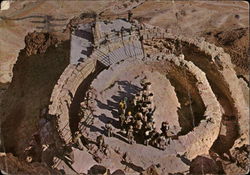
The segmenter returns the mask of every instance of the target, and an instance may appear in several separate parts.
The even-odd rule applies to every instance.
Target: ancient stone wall
[[[177,66],[183,65],[181,66],[195,76],[197,88],[201,98],[206,108],[205,117],[195,129],[184,136],[180,136],[178,140],[174,140],[170,146],[177,152],[181,154],[185,153],[188,158],[192,159],[200,154],[207,154],[219,133],[222,113],[220,109],[220,105],[216,98],[212,89],[206,76],[209,76],[206,69],[195,60],[187,61],[185,56],[184,58],[172,56],[171,57],[167,56],[166,59]],[[150,30],[144,29],[139,32],[143,37],[144,40],[151,39],[168,39],[192,46],[205,55],[208,55],[204,59],[215,67],[220,78],[221,87],[226,87],[223,91],[225,92],[234,108],[239,121],[241,138],[243,138],[244,143],[248,142],[247,134],[249,130],[248,127],[247,118],[248,114],[247,107],[241,92],[241,87],[238,78],[237,78],[228,54],[224,53],[223,49],[206,42],[201,38],[192,39],[174,35],[167,33],[163,30],[158,28],[151,28]],[[81,83],[91,72],[95,71],[96,62],[100,57],[100,52],[106,54],[111,53],[116,49],[124,46],[124,41],[108,43],[105,45],[101,45],[91,56],[86,62],[81,63],[77,66],[69,65],[65,70],[54,89],[51,99],[51,104],[49,108],[49,113],[58,117],[58,125],[61,137],[68,142],[71,138],[69,124],[69,107],[77,89]],[[128,38],[125,42],[129,42]],[[138,40],[138,37],[133,38]]]
[[[100,48],[96,49],[89,58],[85,61],[76,65],[69,64],[63,73],[55,86],[50,99],[51,103],[49,107],[49,114],[57,117],[59,134],[62,139],[68,143],[71,139],[71,135],[69,123],[69,109],[74,97],[77,90],[80,85],[84,80],[89,75],[95,71],[97,60],[100,60],[100,57],[106,54],[108,54],[116,51],[117,49],[126,47],[127,44],[132,43],[133,45],[134,40],[139,39],[133,35],[124,40],[118,40],[112,44],[104,45]],[[114,58],[118,58],[120,56],[116,54],[110,55]],[[142,57],[142,52],[140,54]]]
[[[206,108],[204,115],[205,119],[201,120],[199,125],[193,129],[194,130],[185,135],[179,137],[178,140],[174,140],[170,144],[168,149],[175,150],[176,153],[181,154],[186,154],[187,158],[192,159],[201,154],[207,154],[213,143],[216,139],[219,133],[220,129],[220,123],[222,114],[219,103],[216,98],[211,88],[204,72],[195,65],[190,61],[186,61],[182,56],[178,57],[174,55],[164,55],[160,60],[158,56],[159,61],[167,61],[176,66],[177,67],[181,67],[182,71],[186,70],[187,73],[191,73],[195,78],[196,80],[195,84],[201,98]],[[155,61],[157,59],[150,59],[151,61]]]
[[[249,124],[248,120],[249,112],[248,105],[244,99],[243,92],[242,88],[246,88],[246,84],[240,85],[242,84],[237,77],[230,57],[227,53],[225,53],[223,49],[207,42],[202,38],[189,38],[182,36],[173,35],[169,33],[165,33],[163,29],[155,27],[151,29],[144,29],[140,32],[145,40],[150,39],[148,40],[155,39],[169,39],[183,43],[186,43],[187,45],[195,47],[198,50],[206,55],[207,55],[208,62],[212,63],[214,67],[215,66],[221,81],[215,82],[226,88],[224,90],[228,97],[231,101],[231,103],[235,109],[236,115],[237,115],[240,128],[239,135],[240,133],[240,139],[236,142],[242,142],[241,145],[245,143],[249,143],[249,139],[248,135],[249,131]],[[203,72],[207,73],[207,70],[200,66],[196,60],[192,60],[198,67],[202,69]]]
[[[60,135],[66,142],[70,141],[71,137],[71,134],[69,124],[69,108],[77,89],[84,79],[90,74],[95,71],[96,61],[95,59],[89,59],[84,62],[80,64],[76,65],[69,65],[65,70],[58,81],[59,82],[55,85],[50,101],[51,101],[51,105],[49,107],[49,114],[53,116],[57,117],[58,125],[58,130]]]

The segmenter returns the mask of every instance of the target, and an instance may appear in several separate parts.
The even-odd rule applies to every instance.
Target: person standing
[[[107,135],[108,137],[112,137],[113,133],[112,132],[113,128],[112,127],[111,121],[107,121],[109,122],[105,125],[105,127],[107,130]]]
[[[169,130],[169,126],[168,122],[164,121],[165,122],[162,122],[161,128],[160,128],[162,132],[163,135],[167,137],[167,131]]]
[[[133,129],[133,127],[134,126],[130,125],[127,133],[127,136],[129,144],[133,144],[134,140]]]
[[[105,144],[103,135],[99,135],[96,139],[96,142],[99,150],[103,150]]]

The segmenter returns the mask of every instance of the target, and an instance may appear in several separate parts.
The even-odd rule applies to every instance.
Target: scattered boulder
[[[115,171],[110,175],[127,175],[124,173],[125,172],[121,170],[119,169]]]
[[[218,174],[220,173],[220,169],[214,160],[209,157],[210,156],[203,155],[202,156],[198,156],[194,159],[193,159],[191,163],[190,170],[189,170],[191,174]]]
[[[105,167],[101,165],[95,165],[93,166],[92,166],[88,172],[89,175],[111,175],[110,172],[110,170]]]
[[[248,28],[236,28],[238,29],[229,30],[231,31],[222,32],[218,32],[215,36],[218,40],[220,42],[224,45],[231,45],[236,41],[240,39],[244,36],[247,35]]]
[[[61,175],[61,172],[57,170],[51,168],[44,164],[37,162],[32,163],[28,163],[24,161],[19,159],[11,154],[12,153],[9,153],[5,154],[0,154],[0,169],[9,174],[17,174],[15,175],[22,174],[28,174],[26,175],[33,174],[56,175]]]
[[[247,172],[249,172],[250,164],[250,159],[249,155],[250,151],[250,145],[244,145],[242,146],[243,147],[237,148],[230,150],[231,154],[234,158],[236,162],[236,164],[240,167],[245,170],[245,174]]]
[[[162,174],[160,173],[158,168],[154,165],[151,165],[151,166],[146,169],[146,170],[141,173],[141,175],[158,175]]]

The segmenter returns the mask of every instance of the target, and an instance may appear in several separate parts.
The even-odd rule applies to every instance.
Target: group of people
[[[146,76],[141,82],[142,90],[131,99],[130,100],[126,97],[119,102],[119,107],[118,111],[119,115],[119,122],[121,131],[126,134],[129,143],[132,144],[136,142],[136,141],[140,142],[142,137],[143,138],[142,142],[146,145],[150,144],[160,149],[164,150],[167,145],[167,142],[169,142],[169,138],[167,135],[169,128],[168,122],[162,122],[161,133],[158,133],[156,130],[154,114],[156,108],[153,103],[153,94],[151,91],[151,82],[148,81]],[[110,122],[106,126],[107,132],[109,137],[112,136],[112,127]]]
[[[98,156],[98,151],[102,153],[103,155],[108,156],[109,154],[109,145],[105,143],[104,137],[101,133],[100,135],[96,137],[96,140],[92,140],[89,138],[83,135],[81,132],[77,131],[74,136],[72,140],[72,141],[71,145],[74,147],[80,149],[78,150],[83,150],[86,148],[89,153],[93,156],[94,160],[95,160],[99,163],[101,163],[102,159],[100,156],[100,153]],[[97,149],[95,149],[93,145],[96,145],[97,147]]]

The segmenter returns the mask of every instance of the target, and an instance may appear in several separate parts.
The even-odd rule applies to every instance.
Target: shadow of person
[[[102,109],[113,110],[113,107],[112,107],[107,104],[105,104],[98,100],[96,100],[97,104],[98,107]]]
[[[191,161],[184,156],[186,155],[183,155],[177,154],[176,157],[180,158],[182,162],[189,166],[191,165]]]
[[[107,100],[107,104],[110,108],[114,109],[118,109],[118,103],[112,102],[111,100]]]
[[[121,87],[125,90],[124,91],[130,94],[136,94],[139,90],[140,92],[141,88],[135,85],[134,85],[131,83],[127,81],[118,81],[118,83],[117,81],[118,85],[123,86]]]
[[[122,98],[123,100],[125,96],[126,97],[130,98],[141,90],[141,88],[135,85],[134,85],[127,81],[117,81],[118,85],[122,87],[122,90],[121,88],[119,92],[118,90],[118,94],[120,95],[116,96],[118,95],[114,95],[111,97],[115,102],[119,102]]]
[[[121,96],[120,97],[120,93],[119,96],[115,95],[114,95],[111,97],[114,101],[118,103],[119,101],[120,103],[120,99],[121,101],[124,97],[125,96]],[[119,90],[119,92],[120,92],[120,91]]]
[[[134,164],[130,162],[127,162],[123,160],[120,162],[127,167],[128,167],[137,172],[140,173],[143,171],[145,170],[141,167]]]
[[[123,137],[126,137],[127,136],[126,133],[125,133],[121,131],[116,132]]]
[[[129,143],[125,138],[121,136],[116,133],[114,133],[113,136],[114,137],[120,140],[124,141],[124,142],[129,144]]]
[[[119,128],[119,122],[116,120],[110,117],[108,117],[104,114],[102,114],[98,116],[94,116],[97,118],[102,122],[105,124],[108,124],[106,123],[111,122],[112,126],[116,128]]]
[[[109,104],[105,104],[98,100],[96,100],[97,102],[97,106],[101,109],[105,109],[111,111],[112,114],[114,118],[118,118],[118,113],[117,108],[118,110],[118,104],[115,103],[109,100],[106,102]],[[110,104],[112,105],[109,105]]]
[[[119,118],[119,113],[116,111],[112,110],[111,113],[114,118]]]
[[[101,129],[93,125],[92,125],[90,126],[89,127],[91,132],[99,132],[100,134],[104,134],[104,130]]]

